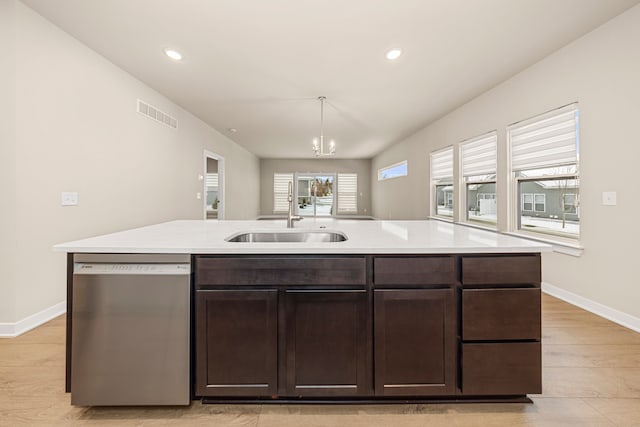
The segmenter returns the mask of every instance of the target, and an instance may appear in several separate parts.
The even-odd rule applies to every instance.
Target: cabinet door
[[[374,314],[375,372],[374,379],[376,396],[407,396],[450,395],[455,393],[455,372],[456,360],[454,296],[452,289],[419,289],[415,290],[374,290]]]
[[[301,291],[291,290],[286,292],[286,393],[290,396],[351,396],[366,395],[370,393],[371,383],[369,348],[370,327],[368,327],[368,293],[364,290],[352,290],[346,291],[326,290]]]
[[[201,396],[274,396],[277,392],[277,290],[242,290],[238,291],[218,290],[197,291],[196,310],[196,395]]]

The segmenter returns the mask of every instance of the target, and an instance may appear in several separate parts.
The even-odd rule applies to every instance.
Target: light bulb
[[[170,58],[174,60],[178,61],[182,59],[182,54],[181,54],[175,50],[167,48],[168,49],[164,49],[164,53]]]
[[[394,60],[398,58],[402,55],[402,50],[398,48],[394,48],[387,52],[386,57],[389,60]]]

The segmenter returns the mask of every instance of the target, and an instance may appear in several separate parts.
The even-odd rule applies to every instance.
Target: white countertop
[[[273,231],[286,230],[286,220],[258,221],[178,220],[80,240],[54,245],[54,251],[80,253],[161,253],[184,254],[378,254],[491,253],[546,252],[552,249],[551,245],[473,228],[434,220],[410,221],[384,221],[306,218],[294,224],[297,230],[318,230],[323,226],[328,231],[342,231],[349,239],[343,242],[317,243],[252,243],[225,242],[225,238],[236,233],[246,231]]]

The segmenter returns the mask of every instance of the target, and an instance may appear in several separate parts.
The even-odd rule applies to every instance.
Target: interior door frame
[[[216,153],[204,149],[203,164],[204,162],[203,177],[206,177],[207,170],[207,159],[211,158],[218,161],[218,216],[217,220],[225,220],[225,214],[226,205],[225,194],[225,162],[224,157]],[[203,201],[202,206],[204,219],[207,219],[207,208],[206,195],[207,193],[206,178],[203,181]]]

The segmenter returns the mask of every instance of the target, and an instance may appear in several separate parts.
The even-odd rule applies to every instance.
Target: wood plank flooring
[[[0,340],[0,426],[145,426],[164,425],[187,426],[250,426],[266,427],[365,426],[369,427],[386,426],[404,427],[423,426],[640,426],[640,334],[634,332],[554,298],[543,295],[543,394],[531,396],[535,404],[430,404],[352,405],[205,405],[194,401],[190,407],[80,408],[70,406],[70,396],[64,393],[64,317],[58,318],[17,338]]]

